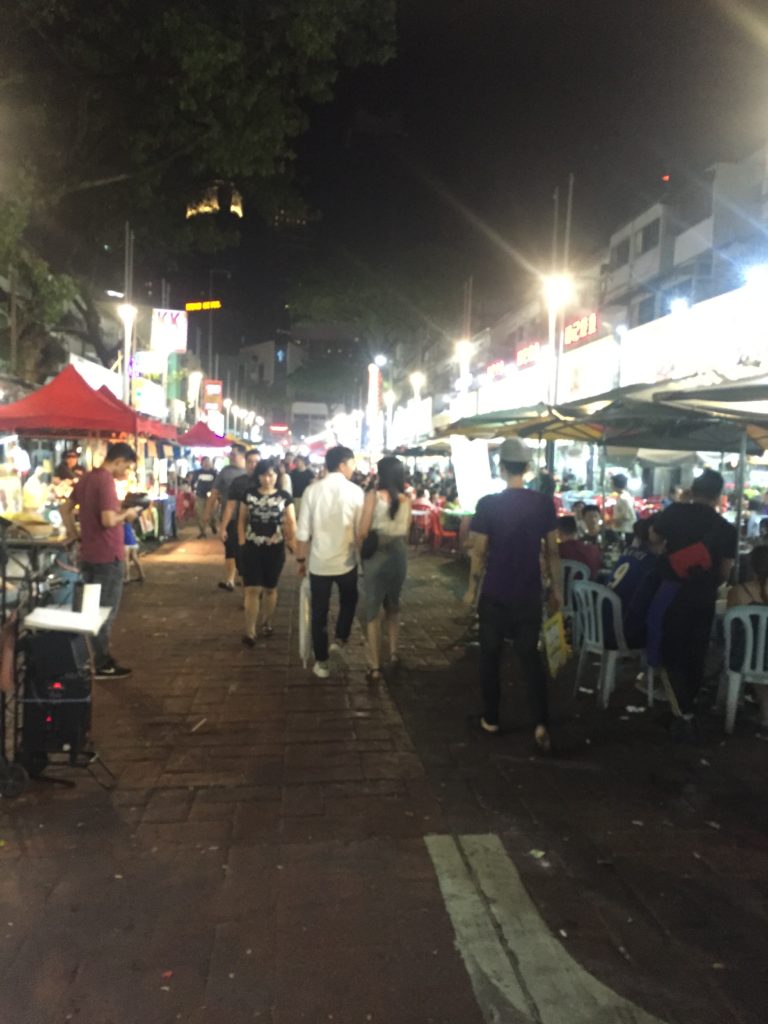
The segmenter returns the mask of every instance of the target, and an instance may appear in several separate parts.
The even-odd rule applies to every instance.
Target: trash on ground
[[[563,938],[567,938],[567,931],[564,929],[559,929],[559,933]]]
[[[701,758],[699,762],[701,766],[707,767],[711,767],[711,763],[705,758]]]
[[[546,855],[545,851],[538,849],[533,849],[529,851],[529,855],[535,859],[539,860],[543,859]]]
[[[626,711],[631,714],[643,714],[646,710],[646,706],[626,705]]]
[[[643,827],[645,823],[641,820],[632,820],[632,825],[639,827]]]
[[[194,733],[208,720],[204,716],[189,732]]]
[[[720,830],[721,826],[718,822],[710,820],[705,822],[707,826],[715,830]]]
[[[594,688],[590,688],[582,686],[579,686],[579,692],[590,695],[594,695]]]

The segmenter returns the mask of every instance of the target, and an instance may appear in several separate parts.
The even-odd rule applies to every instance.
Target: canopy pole
[[[743,515],[743,500],[746,471],[747,447],[747,433],[745,429],[741,435],[739,457],[739,464],[736,479],[735,493],[736,507],[736,518],[735,523],[737,534],[737,548],[734,563],[734,583],[738,584],[740,580],[741,542],[741,531]]]
[[[603,521],[603,526],[605,526],[606,494],[606,479],[607,457],[607,444],[606,433],[604,429],[601,443],[602,453],[602,458],[600,464],[600,482],[602,506],[601,507],[601,517]]]

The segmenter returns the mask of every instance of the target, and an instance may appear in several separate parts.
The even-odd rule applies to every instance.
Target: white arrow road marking
[[[472,836],[427,836],[425,840],[456,936],[456,945],[463,959],[479,1005],[488,1024],[663,1024],[660,1020],[616,994],[583,969],[552,936],[528,894],[500,839],[495,835]]]

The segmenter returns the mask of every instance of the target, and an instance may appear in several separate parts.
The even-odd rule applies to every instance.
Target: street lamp
[[[387,365],[388,359],[386,355],[382,354],[377,354],[374,358],[374,362],[377,367],[381,369]]]
[[[230,410],[232,406],[232,399],[228,397],[224,398],[222,403],[225,411],[225,434],[227,434],[229,430],[229,418]]]
[[[133,331],[138,311],[132,304],[123,303],[118,306],[117,312],[123,326],[122,386],[123,392],[123,399],[127,404],[131,405],[130,376],[130,366],[133,344]]]
[[[382,399],[386,410],[386,446],[388,450],[392,451],[393,416],[393,412],[396,401],[396,396],[393,390],[388,390],[383,393]]]
[[[548,311],[548,329],[549,359],[551,367],[549,405],[557,405],[560,359],[560,332],[558,332],[558,319],[567,303],[574,298],[574,280],[570,274],[562,273],[558,274],[544,275],[541,280]]]
[[[456,342],[455,351],[455,359],[459,368],[459,386],[460,390],[467,390],[469,384],[472,354],[474,353],[474,345],[469,339],[463,339]]]

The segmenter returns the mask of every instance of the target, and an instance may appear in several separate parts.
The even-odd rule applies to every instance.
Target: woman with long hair
[[[750,553],[750,564],[754,579],[742,584],[738,584],[729,590],[727,603],[729,608],[739,606],[755,606],[768,605],[768,546],[761,545],[755,547]],[[757,684],[754,688],[760,707],[760,735],[768,739],[768,686]],[[741,652],[735,651],[735,661],[740,661],[743,656],[744,649],[742,645]]]
[[[296,522],[292,496],[277,487],[277,470],[272,460],[262,460],[255,469],[252,482],[244,494],[240,504],[238,520],[238,537],[241,553],[241,572],[244,587],[245,625],[244,644],[254,647],[257,633],[267,638],[273,634],[272,618],[277,602],[277,586],[285,561],[286,544],[292,551],[296,532]]]
[[[360,539],[363,543],[364,611],[366,629],[368,670],[366,676],[369,681],[381,680],[381,628],[382,610],[386,621],[391,665],[396,668],[399,664],[398,649],[400,596],[407,572],[407,538],[411,521],[411,503],[405,492],[405,473],[403,463],[392,455],[380,460],[377,465],[378,475],[373,487],[366,495],[360,527]],[[366,546],[370,547],[375,533],[375,551],[366,558]]]

